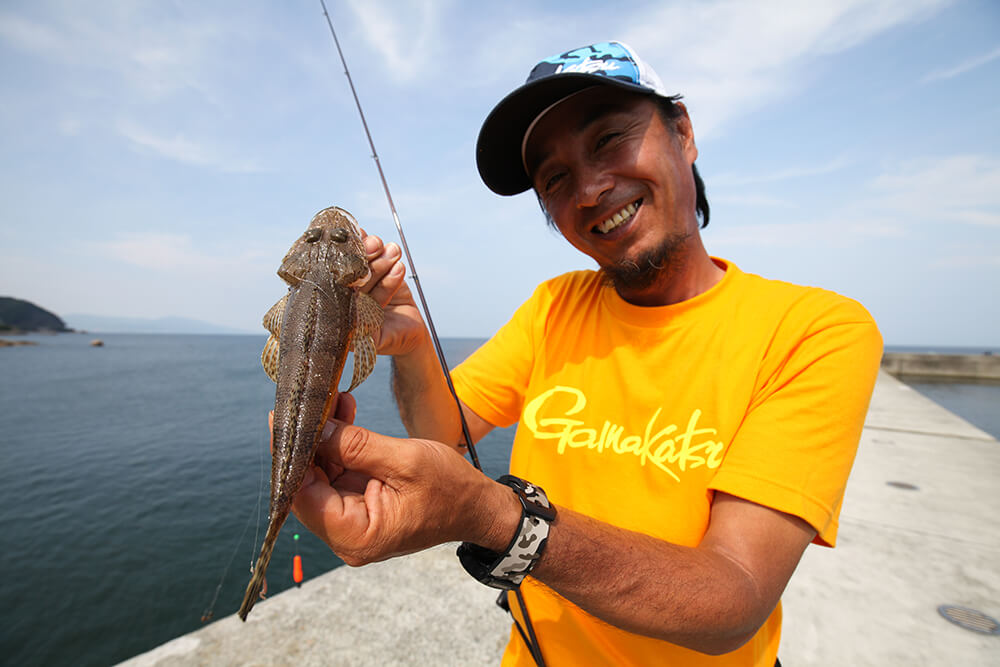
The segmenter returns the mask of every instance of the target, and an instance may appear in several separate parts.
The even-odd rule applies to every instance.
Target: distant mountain
[[[218,325],[198,320],[180,317],[142,318],[117,317],[82,314],[66,315],[66,320],[77,330],[102,333],[148,333],[171,334],[250,334],[254,332]],[[262,328],[261,333],[265,333]]]
[[[30,302],[10,297],[0,297],[0,332],[25,331],[50,331],[61,332],[70,331],[60,317]]]

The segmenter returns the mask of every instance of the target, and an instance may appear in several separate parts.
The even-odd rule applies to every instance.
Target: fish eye
[[[331,238],[334,242],[339,243],[345,243],[348,239],[348,233],[346,229],[340,228],[334,228],[331,232]]]
[[[310,228],[304,233],[303,238],[307,243],[314,243],[321,239],[322,233],[322,228]]]

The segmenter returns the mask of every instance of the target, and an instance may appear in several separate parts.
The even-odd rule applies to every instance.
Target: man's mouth
[[[642,198],[627,205],[617,212],[599,224],[594,228],[597,233],[602,234],[606,234],[613,230],[632,218],[642,203]]]

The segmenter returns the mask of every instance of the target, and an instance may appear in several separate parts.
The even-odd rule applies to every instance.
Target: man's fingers
[[[334,418],[343,422],[353,424],[356,416],[356,411],[357,407],[356,400],[350,393],[340,393],[338,399],[334,412]]]
[[[361,288],[381,305],[386,306],[403,283],[405,272],[405,266],[402,260],[402,252],[399,246],[394,243],[383,244],[381,238],[370,236],[364,240],[367,257],[372,274],[371,279]]]

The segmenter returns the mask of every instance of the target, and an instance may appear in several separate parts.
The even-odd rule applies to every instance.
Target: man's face
[[[695,206],[695,189],[691,166],[698,155],[687,115],[666,125],[652,99],[600,85],[572,96],[548,112],[532,130],[525,147],[525,161],[536,192],[561,233],[573,246],[596,260],[626,300],[661,285],[686,264],[693,240],[700,244]]]

